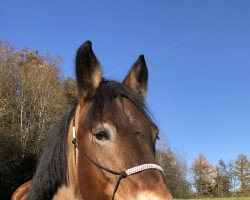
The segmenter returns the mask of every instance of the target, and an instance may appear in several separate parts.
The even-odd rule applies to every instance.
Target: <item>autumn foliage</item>
[[[250,183],[249,179],[250,175],[250,162],[247,155],[240,154],[236,160],[227,164],[221,159],[216,166],[211,165],[203,154],[200,154],[194,161],[191,167],[191,172],[193,176],[193,184],[195,191],[195,195],[199,197],[226,197],[234,195],[238,196],[239,195],[245,195],[250,196]]]
[[[20,50],[16,50],[9,44],[5,42],[0,42],[0,132],[0,139],[1,143],[0,148],[0,199],[4,198],[8,199],[9,195],[17,186],[31,178],[45,138],[51,128],[59,119],[65,111],[70,97],[66,89],[65,84],[71,82],[68,80],[63,80],[59,66],[61,58],[57,57],[52,58],[48,55],[41,56],[38,51],[32,51],[26,48]]]

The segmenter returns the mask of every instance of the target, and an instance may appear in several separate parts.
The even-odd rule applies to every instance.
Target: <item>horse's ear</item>
[[[91,98],[94,94],[102,79],[102,73],[101,68],[99,62],[94,53],[92,49],[92,44],[90,41],[86,41],[85,43],[80,46],[77,52],[76,57],[76,73],[78,89],[78,94],[80,98],[83,98],[83,100],[87,100]]]
[[[123,82],[125,84],[131,88],[135,91],[140,95],[141,95],[144,100],[146,97],[147,91],[148,73],[148,72],[145,60],[143,55],[140,55],[136,62],[133,64],[130,71],[126,77]]]

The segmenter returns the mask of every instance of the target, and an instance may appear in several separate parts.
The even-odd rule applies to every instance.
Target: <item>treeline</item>
[[[196,190],[196,196],[206,196],[227,197],[232,195],[236,195],[249,196],[250,194],[250,161],[247,155],[242,154],[238,155],[237,159],[226,164],[222,159],[218,163],[216,166],[211,165],[203,154],[200,154],[197,159],[195,159],[191,167],[191,172],[193,176],[193,185]]]
[[[250,196],[250,161],[247,155],[242,154],[238,155],[237,160],[226,163],[221,159],[216,166],[211,165],[205,156],[206,155],[201,154],[193,161],[192,165],[188,169],[186,162],[180,154],[175,152],[169,148],[166,150],[162,150],[162,148],[157,150],[157,157],[159,162],[163,168],[167,184],[172,194],[176,198],[191,198],[198,197],[196,198],[207,197],[219,197],[242,196]]]
[[[26,48],[19,50],[14,49],[9,43],[0,41],[0,139],[1,143],[0,148],[0,199],[9,199],[12,192],[21,184],[31,178],[35,169],[37,161],[41,151],[44,139],[53,125],[60,119],[65,112],[71,99],[75,92],[74,81],[72,78],[63,79],[60,67],[61,57],[53,57],[46,53],[42,55],[37,51],[33,51]]]
[[[63,78],[60,68],[61,58],[52,56],[48,53],[42,55],[37,51],[33,51],[26,48],[17,50],[8,43],[0,40],[0,139],[1,143],[0,148],[0,199],[10,199],[11,194],[19,185],[32,178],[44,141],[51,128],[62,116],[66,111],[71,101],[76,95],[75,79],[71,78]],[[186,164],[184,157],[170,149],[163,148],[158,149],[156,153],[159,162],[164,169],[164,174],[169,188],[174,197],[183,198],[213,196],[228,196],[238,194],[249,195],[249,186],[250,166],[249,161],[246,155],[240,155],[236,161],[226,164],[221,160],[217,166],[212,166],[202,154],[196,159],[190,168]]]

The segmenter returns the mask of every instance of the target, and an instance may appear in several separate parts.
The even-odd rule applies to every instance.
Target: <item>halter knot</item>
[[[122,171],[121,170],[120,175],[122,178],[126,178],[128,176],[126,172],[127,171]]]
[[[72,142],[75,146],[76,142],[76,138],[73,138],[72,141]]]

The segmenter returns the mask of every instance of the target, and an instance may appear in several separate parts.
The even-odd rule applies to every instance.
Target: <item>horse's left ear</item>
[[[78,90],[78,95],[81,99],[85,100],[89,100],[94,94],[102,79],[102,73],[100,64],[94,53],[92,49],[92,44],[90,41],[86,41],[85,43],[81,45],[77,52],[76,57],[76,71]]]
[[[133,64],[130,71],[126,77],[123,82],[125,84],[131,88],[137,93],[144,99],[146,98],[147,92],[148,74],[148,72],[145,60],[143,55],[140,55],[136,62]]]

